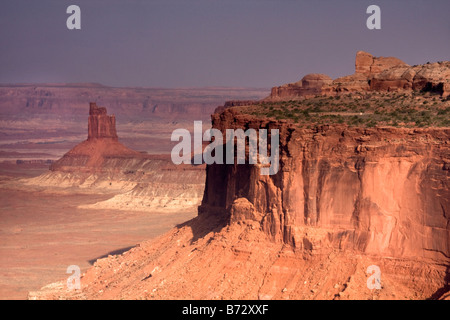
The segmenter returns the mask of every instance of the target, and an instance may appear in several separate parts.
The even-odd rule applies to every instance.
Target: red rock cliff
[[[344,125],[319,127],[314,129],[295,128],[284,121],[263,120],[240,114],[232,108],[212,116],[213,127],[221,130],[241,128],[280,128],[280,169],[276,175],[270,176],[259,175],[259,165],[208,165],[204,198],[199,211],[227,215],[231,221],[258,220],[263,230],[274,240],[313,250],[329,246],[354,249],[365,253],[388,257],[423,257],[447,261],[450,256],[450,143],[450,129],[351,128]],[[305,226],[316,231],[305,235]]]

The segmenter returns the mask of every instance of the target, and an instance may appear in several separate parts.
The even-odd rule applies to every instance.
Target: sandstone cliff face
[[[395,68],[407,68],[410,66],[395,57],[375,57],[369,53],[362,51],[358,51],[355,60],[355,73],[352,75],[341,77],[334,80],[330,85],[323,87],[322,92],[323,94],[332,95],[343,93],[356,92],[363,92],[373,90],[389,90],[388,88],[384,88],[377,86],[371,86],[374,77],[379,76],[379,79],[383,79],[385,77],[379,75],[387,70],[391,70]],[[398,75],[393,79],[398,82],[400,79]],[[412,86],[406,89],[412,90]]]
[[[284,121],[268,121],[241,115],[234,109],[228,109],[220,114],[213,114],[213,127],[221,130],[233,128],[280,128],[280,170],[276,175],[270,176],[259,175],[259,165],[208,165],[204,198],[199,212],[212,212],[226,216],[232,221],[256,220],[273,240],[290,244],[295,247],[319,251],[323,248],[332,247],[351,249],[378,256],[404,258],[422,257],[447,261],[450,256],[450,174],[450,129],[351,128],[346,126],[324,126],[313,129],[302,129],[294,127]],[[313,230],[305,233],[306,228]]]
[[[450,62],[443,62],[414,66],[399,65],[386,70],[372,77],[370,84],[370,89],[377,91],[391,91],[414,90],[422,90],[434,92],[446,96],[450,94],[449,90],[448,90],[450,82]]]
[[[358,51],[356,55],[355,62],[355,74],[362,74],[368,77],[373,76],[380,73],[385,70],[395,66],[408,66],[404,62],[397,58],[393,57],[375,57],[369,53],[362,51]]]

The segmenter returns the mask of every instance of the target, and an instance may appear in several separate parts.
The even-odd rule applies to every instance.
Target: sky
[[[214,86],[267,88],[289,82],[296,82],[308,73],[324,73],[334,78],[354,73],[354,56],[359,49],[377,56],[396,56],[411,65],[450,59],[450,0],[393,0],[387,1],[341,0],[98,0],[0,0],[0,83],[62,83],[91,82],[120,87],[210,87]],[[67,7],[74,4],[81,8],[81,30],[70,30],[66,27]],[[381,30],[370,30],[366,27],[367,7],[374,4],[381,8]]]

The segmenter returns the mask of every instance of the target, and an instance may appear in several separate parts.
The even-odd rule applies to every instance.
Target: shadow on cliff
[[[223,228],[227,226],[229,222],[229,218],[225,215],[223,215],[212,212],[204,211],[206,212],[201,213],[196,217],[186,222],[176,225],[176,228],[180,229],[186,227],[191,228],[193,236],[190,242],[191,244],[204,237],[211,232],[215,233],[220,232]]]
[[[119,255],[135,247],[136,246],[128,246],[130,247],[126,247],[119,249],[111,251],[106,254],[90,260],[88,260],[89,264],[92,265],[99,259],[107,258],[110,255]]]
[[[444,296],[446,293],[450,292],[450,265],[448,265],[446,269],[446,274],[444,279],[445,285],[437,290],[437,291],[430,296],[427,300],[437,300]]]

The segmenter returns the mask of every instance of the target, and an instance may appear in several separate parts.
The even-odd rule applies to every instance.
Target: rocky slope
[[[315,250],[304,249],[300,250],[279,242],[270,241],[258,223],[251,220],[228,224],[216,216],[202,215],[173,229],[164,235],[152,241],[145,242],[122,254],[98,260],[81,278],[81,290],[67,290],[65,280],[51,284],[36,292],[29,292],[29,299],[262,299],[405,299],[450,298],[446,290],[446,266],[431,264],[419,259],[412,260],[375,257],[348,250],[331,249],[319,253]],[[381,268],[381,290],[370,290],[367,286],[367,267],[375,264]],[[305,233],[311,238],[320,233],[320,229],[305,226]]]

